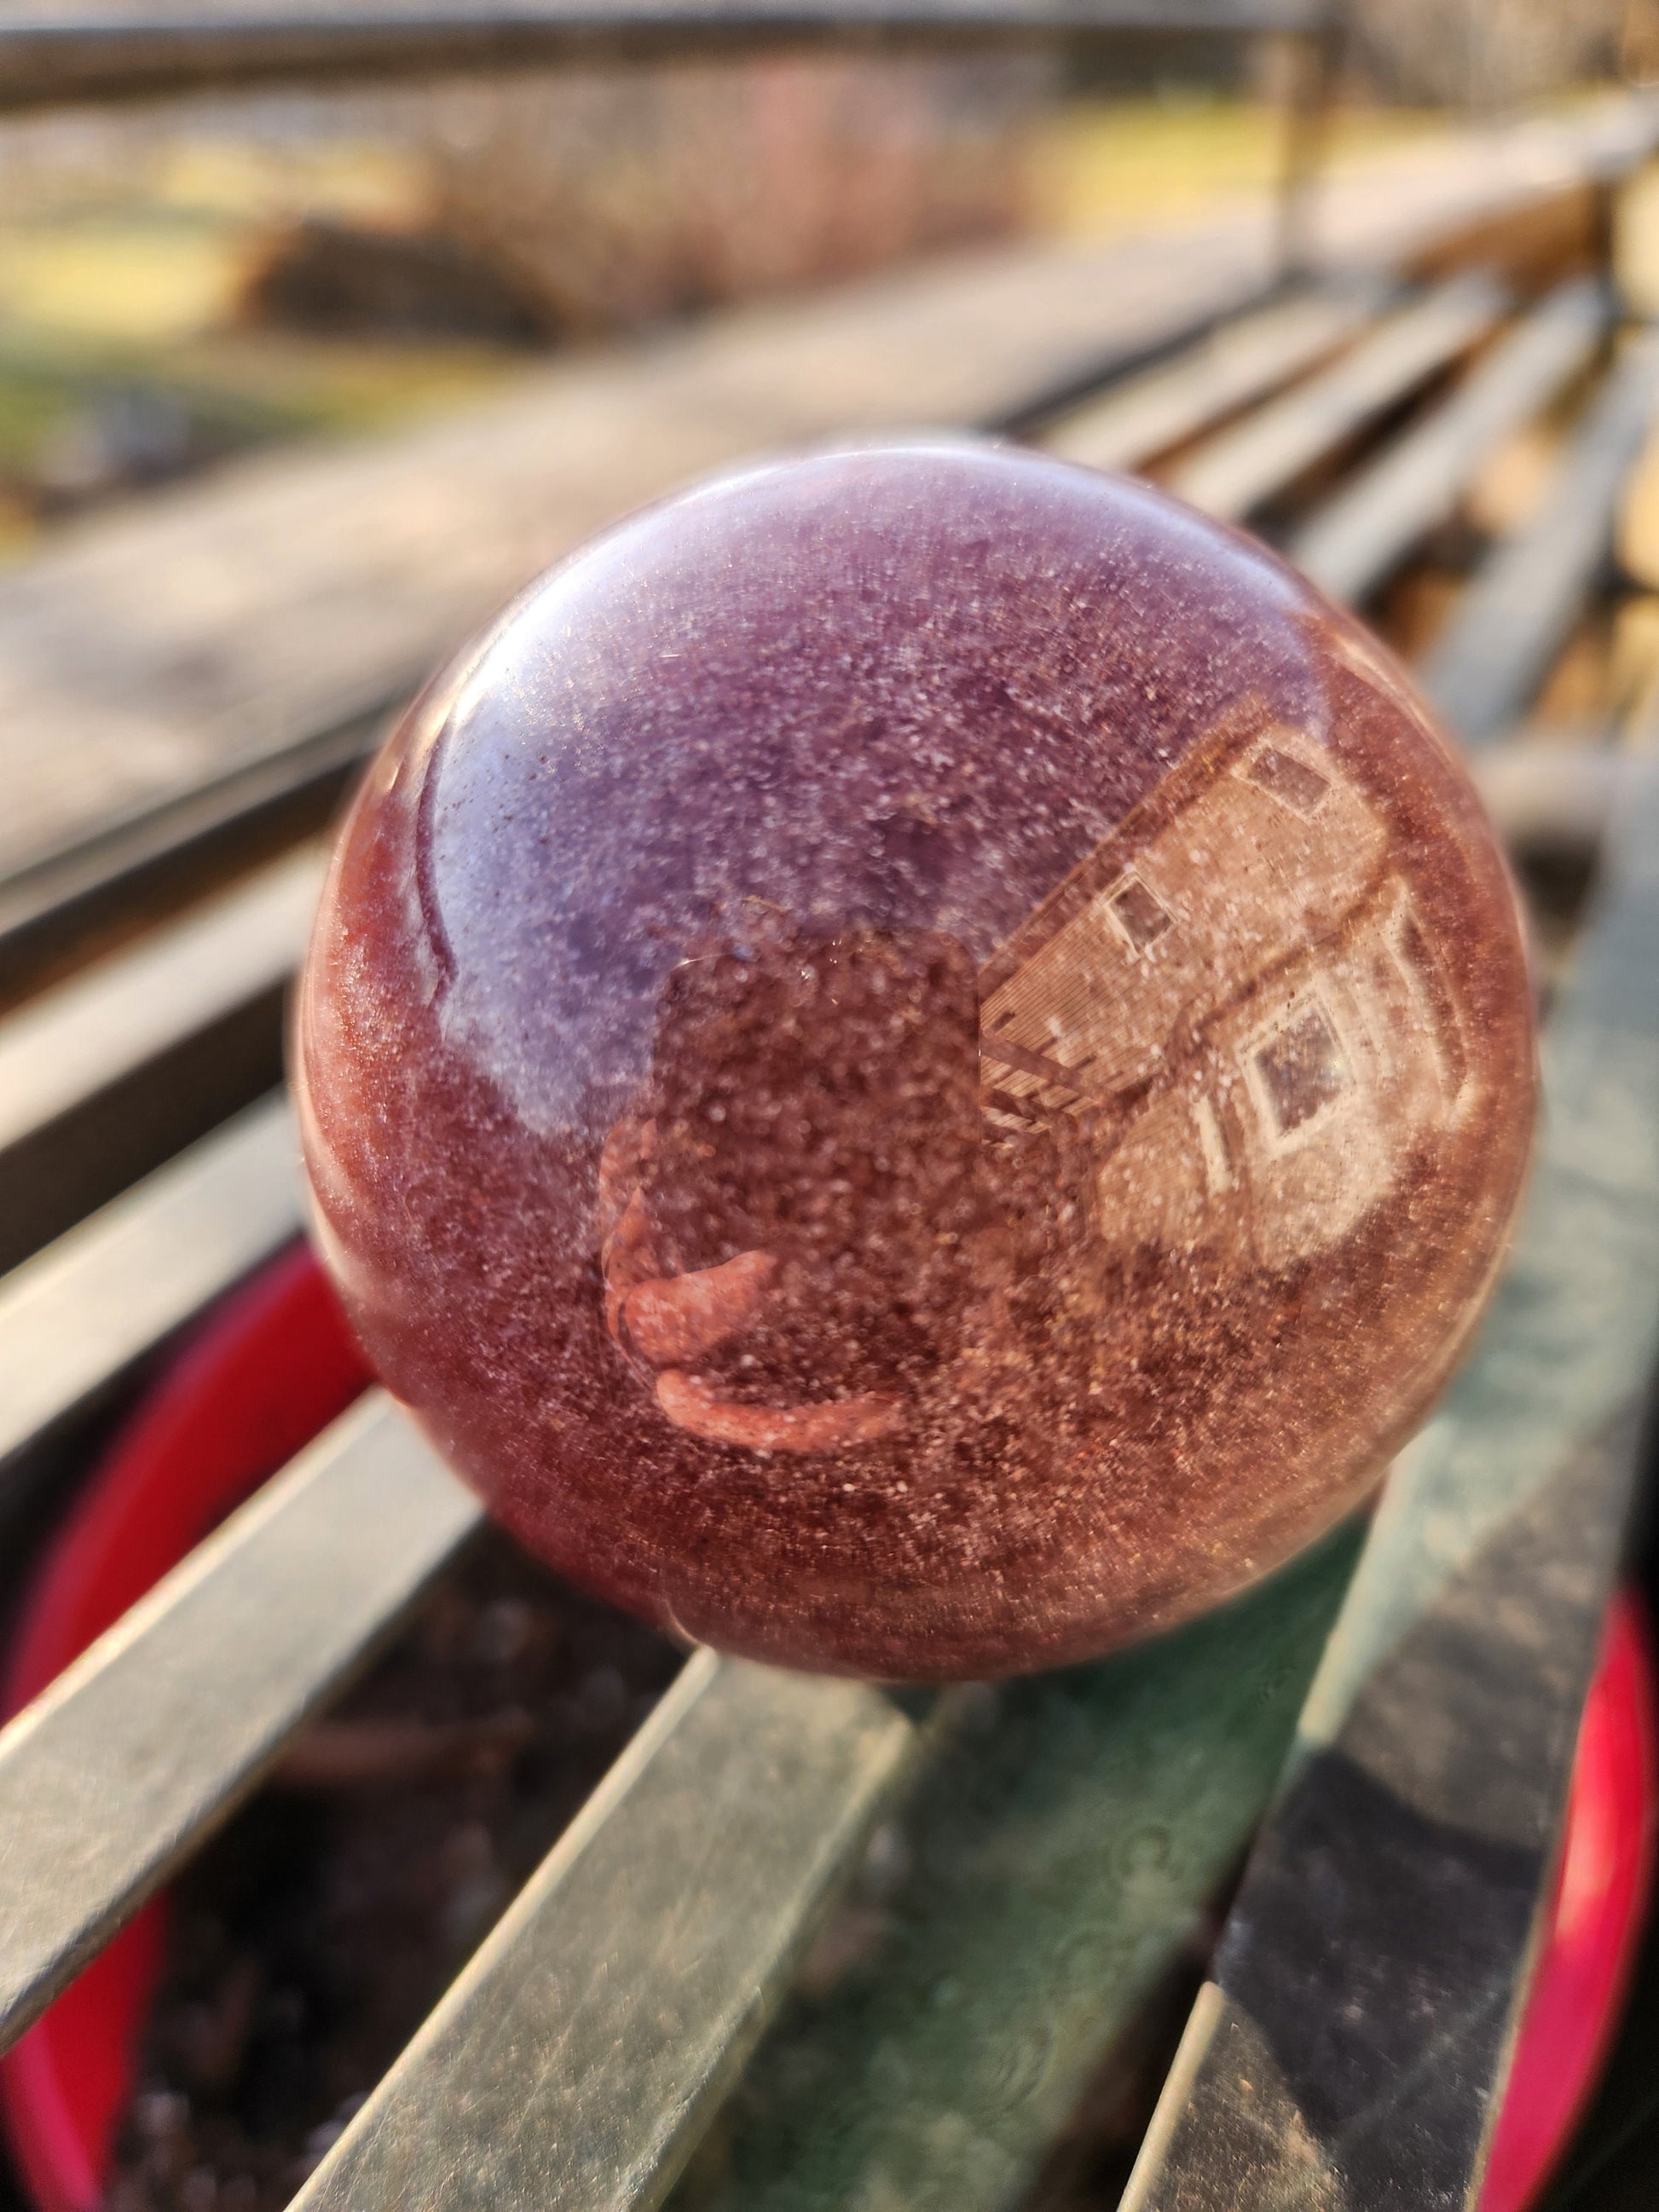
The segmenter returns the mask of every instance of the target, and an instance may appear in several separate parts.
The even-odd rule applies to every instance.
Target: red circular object
[[[0,1689],[7,1717],[32,1700],[256,1486],[318,1434],[364,1389],[370,1375],[327,1280],[303,1246],[282,1257],[216,1308],[128,1422],[57,1535],[26,1601]],[[0,2062],[0,2108],[22,2179],[41,2212],[94,2212],[101,2201],[113,2130],[130,2096],[136,2046],[161,1970],[165,1937],[164,1899],[157,1899],[125,1928]]]
[[[968,443],[840,453],[749,470],[632,518],[535,584],[414,708],[362,786],[325,890],[299,1000],[296,1085],[323,1248],[378,1372],[526,1547],[610,1600],[715,1646],[789,1666],[906,1679],[977,1678],[1075,1661],[1183,1620],[1262,1575],[1357,1504],[1441,1388],[1490,1289],[1520,1186],[1532,1121],[1531,1001],[1512,887],[1468,775],[1375,641],[1261,547],[1143,484]]]
[[[1556,1887],[1536,1972],[1528,1991],[1480,2199],[1480,2212],[1524,2212],[1546,2182],[1592,2091],[1619,2014],[1652,1880],[1656,1836],[1656,1702],[1652,1654],[1641,1605],[1627,1592],[1615,1600],[1605,1628],[1601,1654],[1581,1722]]]

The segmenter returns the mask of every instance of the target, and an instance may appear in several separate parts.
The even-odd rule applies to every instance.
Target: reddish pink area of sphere
[[[700,1640],[788,1664],[914,1678],[982,1675],[1077,1658],[1188,1616],[1272,1567],[1357,1500],[1443,1382],[1489,1288],[1522,1181],[1532,1113],[1531,1010],[1512,890],[1470,786],[1401,677],[1364,634],[1262,550],[1147,488],[967,443],[820,456],[731,477],[627,521],[538,581],[420,700],[379,759],[344,827],[309,955],[298,1014],[298,1089],[320,1240],[372,1358],[451,1462],[531,1548],[584,1583]]]

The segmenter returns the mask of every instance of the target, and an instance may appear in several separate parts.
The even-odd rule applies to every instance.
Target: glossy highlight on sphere
[[[378,761],[343,829],[300,994],[296,1078],[319,1235],[371,1358],[452,1462],[528,1547],[585,1584],[694,1638],[786,1664],[903,1678],[975,1677],[1076,1659],[1186,1617],[1275,1565],[1360,1498],[1445,1380],[1491,1285],[1524,1173],[1534,1087],[1529,994],[1510,884],[1466,777],[1381,649],[1263,550],[1146,487],[969,442],[820,455],[730,477],[626,521],[537,582],[416,703]]]

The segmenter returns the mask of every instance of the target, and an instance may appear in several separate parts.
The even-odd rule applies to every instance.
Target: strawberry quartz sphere
[[[1258,546],[1147,487],[966,441],[821,454],[729,476],[624,521],[536,582],[420,699],[380,755],[344,824],[310,951],[298,1012],[297,1084],[320,1244],[378,1371],[456,1469],[530,1549],[577,1581],[689,1638],[788,1665],[906,1679],[983,1676],[1077,1659],[1182,1619],[1261,1575],[1354,1504],[1442,1387],[1492,1281],[1522,1180],[1534,1104],[1530,997],[1511,884],[1469,782],[1399,672],[1362,629]]]

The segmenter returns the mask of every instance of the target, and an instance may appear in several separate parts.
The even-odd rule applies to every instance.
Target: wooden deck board
[[[1310,518],[1286,548],[1290,559],[1322,589],[1334,598],[1361,602],[1380,586],[1413,549],[1449,514],[1480,467],[1504,439],[1533,418],[1588,363],[1607,324],[1609,305],[1594,279],[1580,279],[1565,284],[1537,307],[1430,416],[1407,430]]]
[[[1167,477],[1170,489],[1224,520],[1242,521],[1316,463],[1340,449],[1367,425],[1465,354],[1487,335],[1511,303],[1504,288],[1486,272],[1472,271],[1453,277],[1384,319],[1327,369],[1287,390],[1204,443]]]
[[[1601,388],[1561,460],[1552,491],[1537,514],[1493,549],[1465,592],[1420,672],[1425,690],[1450,726],[1471,748],[1488,744],[1505,735],[1527,711],[1612,556],[1619,507],[1626,480],[1659,422],[1659,325],[1650,325],[1632,340]]]
[[[97,1400],[157,1345],[302,1231],[297,1136],[284,1100],[274,1098],[254,1105],[112,1201],[0,1280],[0,1489],[9,1462],[33,1451],[59,1424]]]
[[[1169,234],[1108,244],[1020,248],[902,271],[824,300],[747,311],[654,344],[561,361],[486,407],[374,441],[264,457],[82,529],[0,580],[0,874],[14,871],[219,774],[301,742],[403,694],[520,582],[616,515],[724,462],[850,429],[997,422],[1119,350],[1149,342],[1258,289],[1271,267],[1271,216],[1266,202]],[[1580,117],[1389,158],[1387,191],[1358,172],[1332,184],[1321,217],[1323,251],[1344,261],[1395,261],[1480,211],[1547,201],[1593,165],[1626,160],[1653,141],[1659,108],[1632,100]]]

